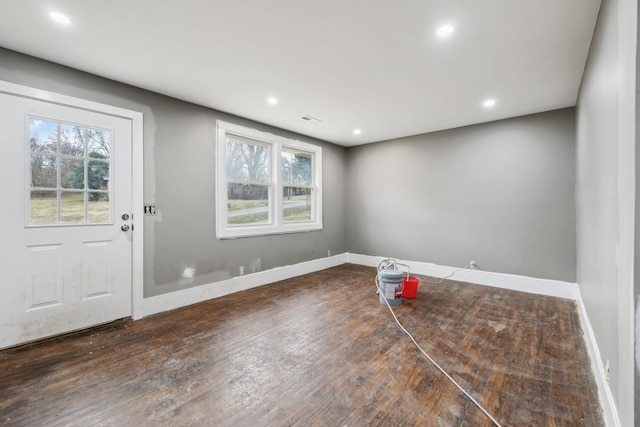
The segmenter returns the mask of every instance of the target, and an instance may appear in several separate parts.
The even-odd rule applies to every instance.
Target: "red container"
[[[402,297],[410,299],[416,298],[418,289],[419,279],[415,277],[407,276],[403,276],[402,293]]]

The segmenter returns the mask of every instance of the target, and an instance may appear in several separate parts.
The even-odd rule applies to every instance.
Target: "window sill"
[[[221,230],[216,233],[219,240],[235,239],[249,237],[257,237],[275,235],[310,232],[323,230],[322,224],[307,224],[309,223],[303,225],[299,224],[290,225],[277,228],[273,227],[259,227],[255,226],[243,227],[234,227],[230,229]]]

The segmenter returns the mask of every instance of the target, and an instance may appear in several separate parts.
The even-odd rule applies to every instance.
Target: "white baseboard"
[[[594,332],[590,324],[584,304],[579,294],[579,296],[576,302],[579,310],[580,318],[585,340],[590,357],[592,368],[596,382],[604,420],[606,426],[615,427],[622,427],[619,417],[614,399],[606,377],[607,376],[602,361]]]
[[[537,294],[576,300],[579,296],[577,284],[562,281],[534,278],[523,276],[490,272],[474,269],[464,269],[437,265],[432,263],[396,260],[403,264],[409,265],[411,273],[441,278],[455,273],[452,279],[476,284]],[[354,254],[349,253],[347,257],[348,262],[358,264],[376,267],[383,257]]]
[[[145,316],[185,306],[210,299],[215,298],[290,278],[336,266],[346,263],[347,254],[346,253],[324,258],[322,258],[289,266],[285,266],[233,278],[195,287],[143,299],[143,315]]]
[[[573,283],[522,276],[443,266],[430,263],[396,260],[409,266],[412,273],[442,278],[454,273],[452,279],[482,285],[574,300],[577,304],[598,390],[606,426],[621,427],[614,401],[606,377],[595,337],[588,318],[577,284]],[[384,257],[346,253],[334,256],[282,267],[220,281],[209,284],[143,299],[143,311],[145,316],[173,309],[305,274],[348,263],[377,267],[379,263]]]
[[[143,299],[143,316],[145,316],[211,299],[294,277],[347,263],[351,263],[376,267],[383,257],[346,253],[333,256],[281,267],[211,283]],[[461,270],[457,268],[437,265],[431,263],[396,260],[404,264],[409,265],[412,273],[437,277],[444,277],[456,272],[454,279],[471,283],[551,296],[579,300],[579,292],[576,284],[566,282],[534,278],[475,270]]]

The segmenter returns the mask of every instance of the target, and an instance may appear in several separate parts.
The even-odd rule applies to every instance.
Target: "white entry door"
[[[2,234],[0,241],[0,348],[6,347],[115,320],[132,315],[132,223],[131,194],[132,172],[132,120],[91,111],[23,97],[0,93],[0,152],[3,156],[0,171],[0,219]]]

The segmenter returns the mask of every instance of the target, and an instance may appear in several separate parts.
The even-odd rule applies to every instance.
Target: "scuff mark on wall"
[[[259,257],[252,261],[248,264],[248,268],[246,269],[245,273],[252,273],[259,272],[261,267],[261,258]]]

